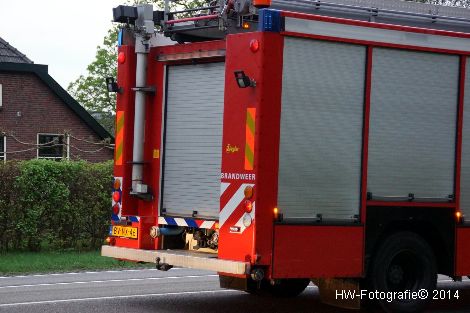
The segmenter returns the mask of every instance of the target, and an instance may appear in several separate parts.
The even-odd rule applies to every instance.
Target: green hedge
[[[73,162],[60,162],[44,160],[0,163],[0,251],[19,250],[37,251],[41,250],[63,250],[72,249],[85,250],[99,248],[107,232],[110,218],[112,170],[112,162],[101,163]]]

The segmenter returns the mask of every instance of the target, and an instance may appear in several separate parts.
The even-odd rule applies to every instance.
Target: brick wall
[[[10,136],[12,134],[20,141],[37,144],[37,133],[71,134],[70,143],[70,159],[80,159],[94,162],[98,162],[113,159],[113,150],[85,142],[100,142],[101,138],[78,116],[64,103],[33,73],[0,72],[0,82],[3,86],[3,106],[0,110],[0,132],[7,133],[7,151],[19,151],[34,148],[34,146],[23,145]],[[7,154],[7,159],[32,159],[37,157],[37,150],[33,150],[12,154]],[[83,139],[81,141],[73,138]]]

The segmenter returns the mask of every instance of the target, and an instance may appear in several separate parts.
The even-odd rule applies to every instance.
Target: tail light
[[[115,191],[113,194],[113,198],[114,202],[120,202],[121,198],[121,195],[119,191]]]
[[[113,214],[118,215],[120,210],[119,204],[115,204],[113,207]]]
[[[251,39],[250,46],[250,50],[254,53],[255,53],[259,50],[260,46],[260,44],[258,40],[257,39],[253,39],[252,41]]]
[[[253,206],[252,201],[249,200],[245,200],[245,210],[247,213],[251,213],[253,208]]]

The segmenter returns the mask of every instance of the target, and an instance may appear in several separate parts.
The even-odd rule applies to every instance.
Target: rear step
[[[211,253],[207,253],[184,250],[147,250],[126,248],[111,246],[102,246],[101,256],[103,256],[140,262],[153,263],[157,263],[157,258],[159,263],[168,264],[172,266],[205,270],[209,270],[219,272],[230,274],[238,274],[240,275],[249,274],[250,270],[250,263],[246,262],[225,260],[218,259],[216,254]]]

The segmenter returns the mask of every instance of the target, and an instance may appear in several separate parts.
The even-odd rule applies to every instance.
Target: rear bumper
[[[216,255],[208,253],[202,253],[184,250],[147,250],[127,248],[111,246],[102,246],[101,254],[102,256],[133,261],[151,263],[157,263],[157,258],[159,258],[160,263],[165,263],[179,267],[190,268],[220,272],[230,274],[244,275],[250,273],[250,265],[248,262],[234,261],[218,259]]]

